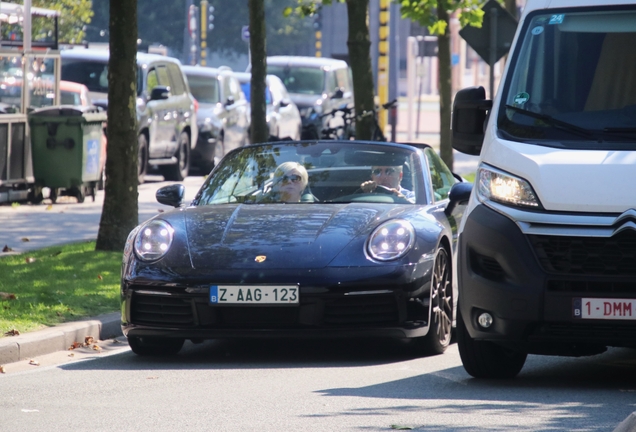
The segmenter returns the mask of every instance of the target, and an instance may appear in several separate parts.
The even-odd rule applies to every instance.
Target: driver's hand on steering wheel
[[[361,190],[366,193],[371,193],[375,191],[378,186],[378,185],[375,181],[369,180],[371,181],[366,181],[361,184],[360,187]],[[397,189],[393,188],[389,188],[385,186],[379,186],[389,191],[390,191],[395,195],[402,198],[405,198],[404,195],[400,193]]]

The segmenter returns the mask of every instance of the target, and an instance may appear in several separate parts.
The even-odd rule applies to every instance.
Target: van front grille
[[[541,265],[547,272],[573,275],[632,276],[636,275],[636,232],[630,230],[621,232],[609,238],[593,237],[581,237],[532,235],[528,236]]]

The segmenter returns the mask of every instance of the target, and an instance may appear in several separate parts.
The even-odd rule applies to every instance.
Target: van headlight
[[[154,261],[159,259],[167,253],[173,241],[174,235],[174,229],[169,223],[161,220],[152,220],[143,226],[138,232],[135,239],[134,246],[135,253],[140,260],[145,261]]]
[[[406,254],[412,247],[415,241],[415,232],[411,223],[405,220],[396,219],[384,223],[377,227],[371,234],[368,240],[367,247],[367,251],[370,257],[379,261],[388,261],[400,258]]]
[[[504,204],[523,207],[536,208],[540,208],[541,205],[537,197],[530,184],[525,180],[494,169],[483,166],[479,168],[477,175],[477,196],[481,202],[490,200]]]

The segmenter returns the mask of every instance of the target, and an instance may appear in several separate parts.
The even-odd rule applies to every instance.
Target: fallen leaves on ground
[[[414,426],[405,425],[393,424],[392,426],[391,424],[391,429],[398,430],[413,430],[414,428]]]
[[[16,336],[20,335],[20,332],[16,329],[12,329],[4,333],[5,336]]]
[[[83,346],[83,344],[79,342],[73,342],[73,343],[69,348],[69,350],[73,350],[79,348]]]
[[[2,250],[2,252],[12,252],[13,250],[12,248],[7,245],[6,244]]]
[[[25,262],[30,264],[31,263],[35,262],[37,260],[33,257],[26,257],[25,260]]]
[[[6,373],[4,365],[0,365],[0,373]]]
[[[51,210],[53,209],[53,205],[49,204],[46,208],[46,210]]]
[[[25,242],[30,242],[30,239],[26,237],[24,237],[20,239],[22,240],[20,241]]]
[[[92,348],[93,350],[101,352],[102,349],[99,345],[95,344]]]
[[[40,362],[38,360],[34,359],[30,359],[29,362],[30,365],[39,366],[40,364]]]
[[[16,295],[13,293],[0,292],[0,299],[5,300],[16,300]]]
[[[84,346],[88,346],[94,343],[94,338],[91,336],[86,336]]]
[[[97,276],[100,281],[103,281],[103,277],[99,274]]]

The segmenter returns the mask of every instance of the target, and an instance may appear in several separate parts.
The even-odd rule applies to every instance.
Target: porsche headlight
[[[173,241],[174,231],[173,227],[167,222],[160,220],[152,220],[142,227],[137,234],[134,243],[134,250],[139,259],[146,261],[152,261],[157,260],[164,256],[168,251]]]
[[[367,249],[369,256],[378,261],[388,261],[397,259],[405,255],[412,247],[415,241],[415,232],[411,223],[404,220],[392,220],[382,224],[375,229],[370,236],[367,245]]]
[[[477,179],[478,183],[477,187],[478,197],[480,201],[490,200],[510,205],[534,208],[539,208],[540,204],[538,199],[531,186],[526,180],[489,168],[481,167],[478,172]]]

